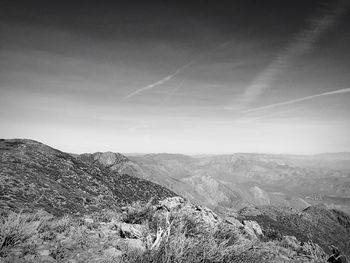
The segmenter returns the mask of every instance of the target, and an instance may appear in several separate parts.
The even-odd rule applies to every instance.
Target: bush
[[[54,248],[50,250],[50,256],[54,258],[56,261],[60,262],[66,257],[68,253],[68,249],[60,242],[57,242]]]
[[[38,233],[38,231],[44,224],[49,218],[39,213],[31,215],[27,214],[21,214],[11,213],[6,217],[1,218],[0,225],[0,254],[5,255],[7,250],[19,244],[24,243],[32,237]]]
[[[123,222],[133,224],[141,224],[146,221],[152,219],[154,212],[155,212],[153,208],[152,203],[152,199],[147,203],[145,204],[140,202],[136,202],[131,205],[127,207],[126,207],[121,219]]]
[[[200,222],[185,211],[179,211],[165,214],[159,213],[153,213],[153,221],[147,222],[147,231],[144,238],[146,246],[146,251],[135,250],[129,249],[123,258],[124,262],[199,262],[231,262],[238,253],[235,243],[238,238],[238,232],[232,227],[222,224],[218,224],[213,227],[209,227]],[[243,251],[248,248],[248,244],[241,244],[239,252]],[[247,260],[246,262],[255,262]]]
[[[121,220],[121,216],[120,211],[107,210],[103,210],[103,211],[96,213],[92,215],[92,219],[97,222],[101,222],[108,223],[113,221],[114,220],[118,221]]]
[[[57,220],[53,221],[51,226],[52,230],[58,233],[62,233],[68,230],[72,224],[72,219],[67,215],[66,215],[61,218]]]

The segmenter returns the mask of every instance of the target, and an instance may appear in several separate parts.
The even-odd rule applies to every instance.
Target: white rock
[[[50,250],[39,250],[38,253],[40,256],[49,256],[50,254]]]
[[[263,234],[262,230],[259,224],[255,221],[248,220],[244,220],[243,222],[246,229],[247,228],[251,230],[253,230],[254,233],[258,236],[264,235]]]

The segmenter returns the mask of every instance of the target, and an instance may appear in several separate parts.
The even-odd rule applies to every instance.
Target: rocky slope
[[[32,210],[36,208],[41,208],[53,214],[74,213],[89,213],[103,209],[117,207],[137,201],[147,201],[152,198],[158,200],[177,195],[165,188],[145,180],[106,169],[102,169],[91,163],[80,160],[70,155],[35,141],[14,139],[15,140],[0,140],[0,210],[4,212],[15,210]]]
[[[350,216],[338,210],[328,209],[324,206],[311,206],[301,211],[288,208],[280,208],[268,206],[262,207],[249,207],[242,209],[239,213],[238,218],[245,220],[253,220],[259,223],[265,235],[277,239],[287,235],[290,236],[294,236],[300,241],[306,242],[311,240],[321,246],[326,252],[331,253],[331,247],[332,245],[336,246],[350,257]]]

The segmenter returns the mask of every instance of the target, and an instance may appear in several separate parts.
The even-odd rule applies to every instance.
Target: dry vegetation
[[[229,223],[221,219],[207,209],[192,205],[182,200],[182,204],[176,203],[179,199],[172,198],[172,203],[175,199],[176,207],[161,205],[156,206],[149,204],[136,203],[130,206],[124,207],[117,211],[104,211],[87,216],[79,217],[66,216],[58,218],[41,211],[35,214],[11,213],[1,218],[0,229],[0,262],[106,262],[225,262],[325,262],[325,253],[316,245],[311,242],[302,244],[293,237],[286,237],[279,240],[268,240],[253,234],[246,227]]]

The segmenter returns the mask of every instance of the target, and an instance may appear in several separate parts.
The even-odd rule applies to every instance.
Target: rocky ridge
[[[12,140],[0,140],[0,211],[5,212],[14,210],[19,211],[30,211],[34,209],[41,208],[53,214],[78,213],[88,213],[131,203],[137,201],[147,201],[153,197],[155,201],[177,195],[165,188],[145,180],[106,169],[102,169],[95,165],[78,159],[70,155],[35,141],[16,139]]]

